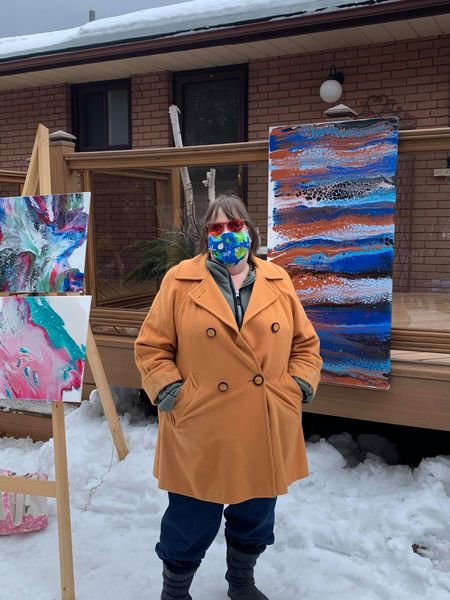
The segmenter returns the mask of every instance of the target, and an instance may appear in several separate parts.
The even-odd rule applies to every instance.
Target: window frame
[[[248,114],[249,110],[248,103],[248,62],[236,65],[229,65],[221,67],[207,68],[183,71],[172,72],[172,103],[176,105],[180,110],[180,126],[183,138],[185,137],[184,120],[183,122],[184,89],[184,84],[200,83],[212,80],[224,80],[233,78],[239,80],[240,98],[239,127],[238,138],[236,142],[248,142]],[[248,199],[248,169],[247,165],[239,165],[241,183],[240,181],[241,196],[246,206]]]
[[[172,96],[173,103],[177,105],[181,112],[181,129],[184,138],[183,110],[184,100],[183,86],[187,83],[200,83],[212,80],[221,80],[235,78],[239,80],[240,86],[240,104],[241,106],[239,116],[239,139],[235,142],[244,142],[248,141],[248,63],[237,65],[231,65],[227,66],[174,72],[172,76]]]
[[[76,138],[76,147],[77,151],[95,151],[124,150],[132,148],[132,117],[131,110],[132,106],[131,97],[131,79],[115,79],[105,81],[76,84],[71,86],[72,123]],[[106,144],[94,146],[87,145],[84,128],[85,126],[85,118],[83,111],[82,103],[86,92],[103,92],[103,97],[104,113],[106,116],[105,131],[107,136],[108,126],[108,117],[107,94],[110,90],[126,89],[128,93],[128,143],[114,145]]]

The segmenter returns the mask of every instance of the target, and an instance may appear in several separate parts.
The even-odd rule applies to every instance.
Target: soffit
[[[305,34],[231,45],[225,45],[160,54],[86,64],[0,77],[0,90],[7,90],[68,83],[79,83],[129,77],[136,74],[166,71],[176,71],[244,63],[250,60],[280,56],[330,50],[341,48],[392,42],[450,34],[450,13],[441,15],[348,28]]]

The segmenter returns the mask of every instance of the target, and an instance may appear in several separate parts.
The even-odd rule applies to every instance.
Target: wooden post
[[[39,190],[39,194],[49,194],[51,189],[50,170],[49,144],[48,139],[48,129],[43,125],[39,123],[27,174],[24,185],[22,190],[22,194],[27,196],[35,194]]]
[[[122,431],[105,372],[92,329],[89,324],[86,353],[86,357],[89,363],[102,406],[109,425],[119,459],[122,460],[128,455],[128,448]],[[88,293],[92,296],[92,306],[96,306],[95,248],[94,213],[94,202],[91,194],[91,202],[89,220],[89,229],[87,255],[86,266],[87,264],[86,280]],[[92,175],[90,171],[85,171],[83,175],[83,191],[92,191]]]
[[[171,170],[170,183],[170,195],[172,203],[173,211],[173,223],[175,227],[181,228],[182,224],[182,214],[181,191],[181,179],[180,172],[178,168],[174,168]]]
[[[94,198],[92,192],[93,183],[92,179],[92,175],[90,171],[84,171],[82,175],[82,191],[91,191],[91,198],[88,231],[89,229],[87,244],[86,267],[85,280],[87,293],[92,296],[92,306],[97,307],[96,276],[95,246],[94,203]]]
[[[91,327],[89,326],[88,331],[87,346],[86,351],[89,363],[100,398],[111,432],[118,455],[121,461],[128,455],[128,448],[122,431],[106,376]]]
[[[61,595],[63,600],[75,600],[75,596],[71,526],[67,458],[64,413],[64,406],[62,402],[52,402],[52,415],[54,446],[55,472],[56,495],[60,564]]]
[[[49,140],[49,131],[44,125],[40,124],[37,131],[36,142],[38,150],[38,184],[39,194],[43,195],[51,193],[51,170],[50,163]]]
[[[71,134],[60,130],[49,135],[50,149],[51,185],[52,193],[69,193],[78,191],[76,174],[68,169],[65,159],[66,156],[73,153],[75,149],[75,142],[76,138]]]

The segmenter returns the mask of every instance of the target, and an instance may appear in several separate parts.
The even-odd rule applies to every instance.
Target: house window
[[[78,149],[82,151],[91,150],[126,149],[131,147],[130,80],[125,80],[78,85],[72,87],[73,109],[73,120]]]
[[[247,65],[232,66],[175,73],[173,79],[174,101],[181,111],[181,125],[184,145],[218,144],[247,141]],[[217,167],[216,174],[216,194],[233,190],[245,199],[246,195],[246,168],[240,164],[235,166]],[[207,192],[201,181],[206,178],[204,167],[189,169],[197,203],[207,204]]]
[[[219,144],[223,143],[247,141],[247,65],[236,67],[228,67],[178,73],[174,73],[174,91],[175,101],[182,112],[182,126],[185,145]]]

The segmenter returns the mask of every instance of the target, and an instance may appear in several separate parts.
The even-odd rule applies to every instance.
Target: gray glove
[[[311,386],[306,382],[300,378],[296,376],[293,376],[293,378],[299,386],[302,392],[303,397],[302,399],[302,403],[306,404],[311,402],[313,400],[314,396],[314,392]]]
[[[183,381],[177,381],[168,385],[159,392],[157,397],[156,402],[158,409],[164,412],[170,412],[173,408],[178,394],[183,384]]]

